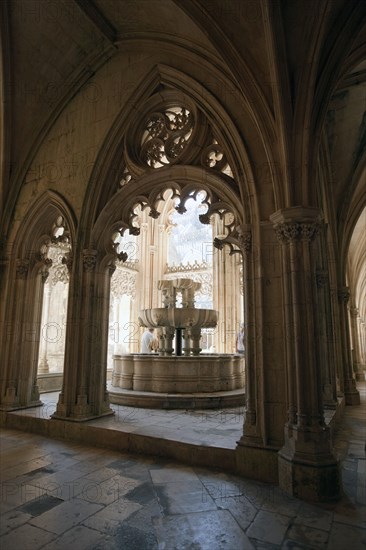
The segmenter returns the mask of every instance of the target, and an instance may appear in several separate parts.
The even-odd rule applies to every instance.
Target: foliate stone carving
[[[93,250],[84,250],[83,253],[83,268],[85,272],[91,272],[95,269],[96,265],[97,257],[97,251]]]
[[[50,269],[52,266],[53,262],[51,259],[47,258],[46,257],[43,261],[43,265],[40,271],[40,272],[43,284],[44,283],[46,282],[48,278],[50,273]]]
[[[252,237],[250,232],[247,232],[239,234],[238,239],[239,246],[241,251],[246,255],[250,253],[252,249]]]
[[[317,235],[319,233],[320,225],[318,222],[308,223],[295,222],[293,223],[280,223],[275,225],[275,229],[276,235],[279,241],[283,244],[287,244],[295,240],[300,241],[312,241]]]
[[[113,261],[108,264],[109,274],[111,278],[114,273],[116,269],[116,266],[115,261]]]
[[[348,287],[344,287],[338,290],[338,298],[341,303],[347,304],[349,300],[350,296],[350,292]]]
[[[126,168],[125,168],[121,179],[119,183],[120,187],[123,187],[132,181],[132,176],[128,169]]]
[[[300,232],[301,236],[301,240],[311,241],[319,234],[320,228],[320,224],[316,222],[314,223],[304,223],[300,224],[301,226]]]
[[[133,300],[136,295],[136,274],[124,269],[124,267],[118,267],[112,278],[111,283],[111,292],[113,297],[117,298],[123,295],[130,296]]]
[[[141,148],[141,159],[149,166],[153,168],[157,168],[168,165],[178,159],[185,148],[192,134],[194,122],[192,113],[184,107],[180,106],[174,106],[163,111],[152,113],[149,117],[147,121],[142,139]]]
[[[28,259],[17,259],[16,266],[16,278],[22,279],[26,278],[28,273],[30,262]]]
[[[355,307],[351,307],[350,309],[350,313],[351,317],[356,318],[357,318],[359,313],[359,309]]]
[[[71,253],[68,254],[62,257],[61,261],[64,266],[65,264],[66,270],[67,268],[68,273],[71,273],[73,262],[73,257]]]
[[[328,281],[328,275],[327,271],[321,270],[317,270],[316,273],[316,283],[318,288],[324,288],[326,285]]]

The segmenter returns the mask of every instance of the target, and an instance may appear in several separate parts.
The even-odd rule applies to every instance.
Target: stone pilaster
[[[356,381],[353,372],[353,365],[350,341],[350,329],[348,319],[348,311],[347,306],[350,296],[350,292],[348,287],[345,286],[338,289],[338,295],[340,311],[340,315],[342,344],[342,359],[344,383],[344,393],[346,401],[346,405],[360,405],[360,395],[356,387]]]
[[[5,367],[2,374],[1,383],[1,408],[11,410],[41,405],[37,383],[37,368],[43,293],[43,284],[47,278],[42,276],[36,267],[40,264],[35,257],[30,258],[20,258],[16,260],[12,279],[9,286],[9,291],[7,313],[7,325],[3,360]],[[48,259],[44,264],[46,268],[50,265]]]
[[[361,356],[359,336],[358,326],[359,312],[358,308],[354,307],[350,307],[349,311],[350,315],[351,331],[352,336],[353,352],[353,364],[354,372],[356,379],[360,381],[364,380],[364,372],[365,366],[362,362]]]
[[[252,321],[255,319],[254,302],[253,297],[255,292],[254,287],[254,262],[252,254],[253,250],[251,230],[244,227],[239,229],[238,243],[243,259],[243,283],[246,290],[244,302],[244,319],[245,331],[244,335],[245,349],[245,378],[246,382],[245,389],[246,402],[243,435],[239,442],[239,445],[261,445],[262,441],[260,436],[258,423],[257,398],[256,351],[254,348],[257,341],[256,324]]]
[[[330,431],[325,425],[323,412],[322,377],[319,359],[316,329],[319,325],[317,305],[316,255],[314,249],[314,242],[318,236],[322,221],[319,210],[315,208],[294,207],[276,212],[271,217],[276,234],[282,246],[285,309],[286,313],[287,347],[286,346],[288,418],[285,428],[285,443],[279,454],[279,483],[281,488],[290,494],[305,500],[317,501],[338,498],[340,490],[340,477],[338,464],[332,449]]]

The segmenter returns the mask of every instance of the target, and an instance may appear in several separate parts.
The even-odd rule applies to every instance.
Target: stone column
[[[37,254],[28,259],[18,259],[15,268],[15,278],[9,289],[9,300],[7,310],[7,318],[12,330],[6,339],[5,353],[3,359],[5,367],[1,379],[2,388],[1,397],[2,408],[9,409],[15,409],[41,405],[37,383],[37,372],[43,293],[43,284],[46,280],[48,275],[48,269],[53,262],[49,259]]]
[[[81,261],[73,266],[73,276],[70,283],[70,294],[66,340],[64,382],[62,390],[54,417],[68,420],[81,421],[114,413],[109,406],[108,394],[106,390],[106,378],[110,289],[110,278],[115,268],[112,258],[98,258],[98,251],[85,248],[79,256]]]
[[[363,371],[364,366],[362,362],[360,350],[360,344],[359,337],[358,324],[359,310],[355,307],[351,307],[349,311],[350,311],[351,332],[352,336],[353,352],[353,364],[356,380],[364,380]]]
[[[323,403],[326,408],[336,408],[337,404],[337,388],[336,388],[334,347],[333,344],[332,316],[330,300],[329,278],[327,270],[316,270],[316,281],[318,301],[317,315],[318,321],[318,356],[320,364],[322,368],[322,383]]]
[[[293,207],[276,212],[271,217],[278,238],[282,246],[287,330],[290,330],[286,351],[287,363],[288,420],[285,426],[285,444],[279,452],[279,486],[288,493],[302,499],[316,501],[338,498],[340,489],[340,474],[337,460],[333,453],[329,428],[325,425],[323,413],[321,367],[317,353],[317,340],[316,327],[320,325],[317,319],[315,256],[313,244],[318,235],[321,222],[320,212],[317,208]]]
[[[342,357],[344,386],[344,393],[346,401],[346,405],[356,405],[360,404],[360,395],[356,387],[356,383],[353,372],[350,339],[350,329],[348,319],[348,313],[347,306],[350,296],[349,287],[343,287],[338,289],[338,296],[340,307],[341,339],[342,337]]]
[[[47,327],[48,322],[49,318],[49,314],[51,291],[51,284],[45,284],[44,288],[44,292],[43,311],[41,324],[40,331],[40,360],[38,366],[38,373],[43,374],[49,373],[49,366],[47,356],[47,328],[46,331],[46,337],[43,330],[45,326]]]
[[[240,235],[239,244],[243,259],[243,283],[246,290],[246,298],[244,301],[244,313],[245,331],[244,335],[245,345],[245,355],[246,359],[245,364],[245,376],[246,384],[245,389],[246,399],[244,429],[243,436],[240,443],[253,442],[257,442],[258,438],[257,425],[257,384],[254,345],[256,341],[255,324],[254,302],[253,298],[254,294],[254,282],[252,248],[252,236],[251,231],[242,231]]]

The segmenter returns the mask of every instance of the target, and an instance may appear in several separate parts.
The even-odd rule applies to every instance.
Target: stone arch
[[[226,149],[227,155],[234,172],[234,178],[238,186],[238,195],[245,210],[245,223],[257,223],[259,219],[258,207],[256,197],[254,170],[252,164],[241,137],[233,122],[218,101],[199,83],[190,77],[173,68],[163,65],[158,65],[151,71],[137,87],[128,103],[128,109],[124,108],[118,115],[98,155],[90,181],[84,203],[81,221],[81,225],[87,229],[85,233],[89,233],[97,218],[104,206],[115,192],[115,186],[119,176],[118,168],[121,162],[121,153],[124,149],[125,145],[124,141],[129,125],[152,95],[160,92],[161,88],[165,86],[174,89],[174,94],[178,97],[184,96],[200,110],[215,129],[222,141],[221,145]]]
[[[47,279],[51,262],[47,257],[47,243],[57,239],[52,232],[56,219],[61,217],[64,223],[65,230],[63,239],[67,238],[71,244],[75,242],[76,227],[73,212],[60,195],[52,191],[47,191],[36,201],[32,204],[15,236],[12,252],[15,261],[9,265],[7,296],[4,311],[6,326],[13,327],[11,333],[6,334],[3,352],[5,372],[2,378],[1,397],[2,406],[8,409],[21,408],[41,404],[36,381],[43,294],[43,284]],[[22,347],[16,344],[22,341]],[[70,259],[66,258],[65,263]]]

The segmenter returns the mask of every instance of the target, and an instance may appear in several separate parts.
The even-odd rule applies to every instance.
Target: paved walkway
[[[277,487],[202,468],[183,466],[166,460],[139,457],[118,452],[48,439],[33,434],[4,429],[1,438],[1,550],[118,550],[199,550],[294,549],[359,550],[366,548],[366,495],[365,478],[366,387],[362,384],[362,407],[348,407],[335,438],[335,447],[342,461],[344,495],[338,503],[326,505],[312,505],[284,495]],[[194,437],[200,439],[207,430],[218,430],[216,437],[224,437],[225,425],[233,430],[226,442],[232,446],[241,432],[242,420],[235,416],[221,417],[218,411],[214,414],[181,412],[171,415],[160,411],[165,421],[165,430],[171,429],[171,423],[175,419],[174,431],[183,429],[187,421]],[[124,406],[117,413],[132,430],[146,429],[149,413],[131,412],[127,418]],[[155,430],[160,417],[157,413],[148,429]],[[40,409],[32,409],[22,414],[40,414]]]

